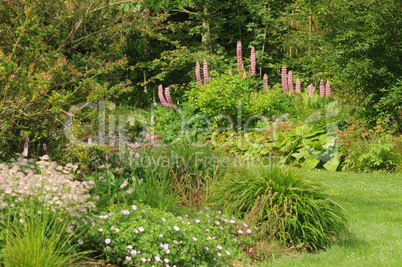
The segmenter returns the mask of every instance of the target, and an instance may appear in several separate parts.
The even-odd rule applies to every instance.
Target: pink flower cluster
[[[256,74],[256,56],[254,47],[252,47],[251,50],[251,67],[250,76],[255,76]]]
[[[170,95],[170,91],[169,88],[165,88],[165,96],[164,98],[163,90],[163,86],[161,85],[159,85],[158,91],[158,95],[161,102],[164,107],[168,108],[170,107],[173,111],[177,111],[177,109],[172,100]],[[166,96],[166,100],[165,98]]]
[[[73,181],[73,175],[70,173],[78,167],[70,163],[64,167],[58,166],[56,162],[51,162],[43,160],[37,162],[33,159],[29,160],[23,157],[19,157],[10,164],[0,163],[0,210],[6,207],[25,200],[31,202],[38,202],[42,203],[44,207],[48,208],[53,212],[64,212],[68,213],[72,216],[80,218],[85,215],[92,209],[96,210],[95,205],[91,200],[89,190],[96,184],[92,181],[88,182]],[[44,159],[49,157],[41,157]]]
[[[287,69],[285,65],[284,67],[283,65],[281,74],[282,78],[282,88],[284,93],[288,93],[288,84],[287,73]]]
[[[243,69],[242,54],[242,46],[241,41],[238,41],[237,44],[236,54],[237,58],[237,63],[238,71],[239,75],[240,75],[244,68]]]

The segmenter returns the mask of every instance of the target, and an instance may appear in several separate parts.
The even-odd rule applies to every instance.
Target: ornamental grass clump
[[[225,206],[227,210],[237,213],[242,217],[246,216],[256,204],[258,197],[270,196],[264,204],[263,212],[259,213],[259,219],[261,223],[265,221],[277,220],[280,226],[275,234],[276,237],[284,241],[291,246],[302,246],[308,250],[313,251],[326,248],[336,240],[343,236],[346,232],[346,221],[342,209],[339,204],[332,200],[321,183],[310,179],[300,172],[288,167],[282,167],[271,165],[254,168],[239,167],[233,170],[222,182],[220,190],[215,199],[225,199]],[[272,211],[272,207],[279,208],[286,213],[282,216],[278,216],[278,213]]]

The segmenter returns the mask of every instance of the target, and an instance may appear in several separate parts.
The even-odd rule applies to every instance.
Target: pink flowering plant
[[[246,227],[233,218],[226,217],[219,212],[213,212],[207,207],[199,211],[197,216],[176,216],[138,203],[134,205],[120,207],[116,206],[110,207],[110,212],[94,217],[95,224],[90,230],[87,236],[88,240],[84,245],[85,249],[93,250],[104,255],[105,259],[121,266],[146,266],[150,265],[159,266],[169,265],[184,266],[190,263],[197,266],[228,265],[235,257],[239,260],[246,260],[240,248],[236,246],[243,236],[249,236],[253,230]]]
[[[94,185],[93,181],[86,182],[74,181],[72,171],[78,167],[70,163],[65,166],[60,166],[55,162],[47,161],[48,156],[44,155],[40,161],[28,160],[20,156],[9,163],[0,163],[0,209],[3,214],[9,212],[18,211],[19,204],[26,201],[37,203],[53,212],[60,212],[73,217],[80,223],[88,224],[89,220],[87,216],[95,209],[95,205],[89,191]]]

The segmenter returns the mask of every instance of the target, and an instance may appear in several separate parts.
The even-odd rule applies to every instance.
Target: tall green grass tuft
[[[38,267],[71,266],[73,262],[82,259],[85,253],[77,253],[75,249],[78,245],[77,241],[73,234],[66,231],[71,225],[71,220],[67,220],[66,216],[60,217],[40,206],[33,205],[26,205],[19,215],[13,215],[9,214],[6,225],[1,234],[4,239],[2,244],[1,257],[1,264],[7,267]],[[75,267],[78,264],[74,263]]]
[[[310,251],[313,251],[325,248],[346,233],[346,220],[343,214],[342,209],[337,203],[330,198],[323,185],[302,175],[301,171],[296,171],[290,167],[281,167],[271,165],[254,168],[238,168],[233,170],[226,178],[221,185],[219,192],[216,197],[218,202],[223,202],[227,210],[244,217],[250,212],[255,204],[261,197],[268,196],[264,205],[266,210],[258,215],[261,220],[279,220],[280,226],[275,236],[284,241],[289,245],[303,247]],[[273,207],[279,210],[286,210],[285,216],[280,216],[276,212],[272,212]]]

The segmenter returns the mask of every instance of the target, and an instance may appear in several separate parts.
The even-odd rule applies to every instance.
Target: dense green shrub
[[[303,244],[304,247],[311,251],[325,248],[336,240],[346,232],[346,221],[341,208],[338,204],[331,199],[321,183],[311,180],[300,172],[288,167],[281,167],[270,165],[253,168],[238,168],[231,172],[221,184],[220,192],[216,197],[217,200],[224,200],[226,208],[231,211],[237,213],[241,216],[245,216],[256,204],[258,197],[268,196],[263,204],[262,212],[259,215],[259,221],[279,220],[280,224],[276,236],[281,239],[292,245],[298,245]],[[279,207],[282,212],[286,212],[286,216],[279,216],[279,214],[272,211],[272,207]]]
[[[260,88],[260,84],[253,77],[243,78],[238,75],[218,74],[206,85],[202,86],[198,86],[198,84],[192,84],[190,90],[187,94],[189,100],[197,110],[203,114],[212,122],[217,122],[221,125],[231,126],[235,129],[238,125],[238,116],[241,115],[241,122],[244,123],[254,115],[262,115],[270,117],[274,114],[279,114],[284,113],[286,107],[290,102],[290,97],[279,90],[269,90],[262,92]],[[256,124],[256,118],[250,125]],[[222,119],[218,116],[224,116]]]

